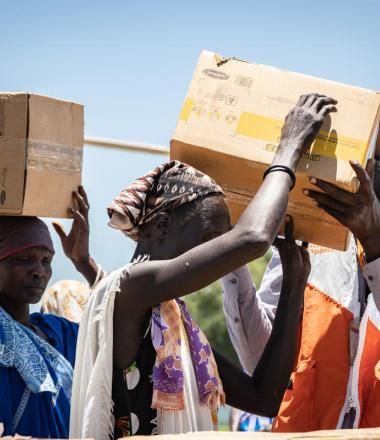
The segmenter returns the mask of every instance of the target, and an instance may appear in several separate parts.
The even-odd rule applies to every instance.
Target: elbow
[[[266,231],[262,231],[256,230],[252,228],[243,228],[237,231],[238,233],[238,240],[242,247],[247,249],[252,255],[253,259],[262,257],[269,249],[273,242],[273,237]]]

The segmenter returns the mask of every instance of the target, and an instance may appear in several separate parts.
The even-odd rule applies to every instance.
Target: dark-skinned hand
[[[337,110],[335,106],[338,102],[334,99],[320,94],[312,93],[314,94],[302,95],[297,104],[286,116],[285,123],[282,129],[281,136],[281,144],[290,144],[299,146],[305,152],[311,145],[318,133],[327,115],[331,112],[336,112]]]
[[[69,208],[73,218],[73,222],[69,234],[66,234],[61,224],[53,221],[53,226],[55,230],[60,238],[63,250],[66,256],[71,260],[75,267],[84,277],[91,287],[96,280],[99,268],[94,259],[90,256],[89,247],[89,233],[90,231],[88,213],[89,215],[89,204],[87,196],[83,186],[79,186],[78,191],[73,192],[73,202],[74,208]]]
[[[70,211],[73,217],[73,223],[70,231],[67,235],[62,225],[56,222],[53,222],[53,226],[61,241],[63,250],[66,256],[76,265],[77,265],[89,259],[90,255],[89,250],[89,223],[88,219],[89,205],[86,192],[82,186],[80,186],[77,191],[73,192],[73,200],[74,208],[70,208]]]
[[[73,222],[69,234],[66,234],[63,227],[58,222],[53,222],[53,226],[61,241],[63,250],[66,256],[71,260],[75,267],[84,277],[91,287],[96,280],[99,268],[94,259],[90,256],[89,247],[89,231],[90,231],[88,214],[89,212],[89,204],[86,192],[82,186],[79,186],[78,191],[73,192],[73,200],[74,208],[71,208],[70,211],[73,217]]]
[[[366,256],[368,262],[380,257],[380,203],[376,195],[373,187],[374,171],[374,161],[370,159],[365,170],[357,161],[349,161],[360,183],[360,188],[355,194],[340,188],[335,185],[313,177],[309,181],[323,192],[304,189],[304,194],[314,200],[315,205],[319,207],[349,229],[361,243],[364,249]]]
[[[281,139],[275,156],[271,165],[279,165],[286,166],[295,171],[299,161],[304,153],[308,150],[315,139],[325,119],[330,112],[336,112],[337,108],[335,106],[338,102],[334,99],[326,96],[313,93],[314,94],[302,95],[294,108],[287,114],[281,133]]]
[[[291,286],[301,287],[302,294],[311,270],[310,259],[307,249],[307,244],[303,242],[302,246],[297,245],[294,238],[294,224],[291,216],[287,215],[285,218],[285,239],[276,238],[274,245],[278,250],[280,255],[283,271],[283,276],[284,282],[287,282]]]

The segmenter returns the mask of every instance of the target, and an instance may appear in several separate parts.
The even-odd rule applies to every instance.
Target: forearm
[[[72,261],[77,271],[82,274],[91,287],[94,283],[96,279],[98,271],[98,266],[94,259],[90,256],[88,258],[80,260],[81,261]]]
[[[301,154],[302,147],[297,148],[293,150],[292,154],[289,154],[289,149],[285,148],[284,142],[280,142],[276,153],[274,157],[271,165],[281,165],[289,167],[293,172],[295,172],[302,153]]]
[[[303,282],[299,283],[289,282],[284,276],[284,281],[274,322],[272,332],[267,345],[254,373],[253,377],[257,385],[258,391],[264,395],[268,393],[272,396],[273,401],[279,406],[289,381],[290,375],[293,368],[297,349],[297,337],[302,313],[303,303],[303,298],[305,285]]]
[[[266,243],[272,244],[283,220],[288,204],[288,197],[289,189],[292,183],[292,178],[286,173],[281,171],[277,171],[268,174],[265,179],[254,198],[241,216],[236,226],[240,228],[248,228],[254,226],[257,236],[261,236]],[[286,153],[280,144],[277,152],[272,162],[272,165],[282,165],[290,168],[294,173],[301,154],[296,151],[290,155]],[[251,220],[254,219],[254,224]]]
[[[360,240],[363,247],[367,262],[371,262],[379,258],[380,256],[380,231],[376,231],[376,233],[369,234],[368,238]]]

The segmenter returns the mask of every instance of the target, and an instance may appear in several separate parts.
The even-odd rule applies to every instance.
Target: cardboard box
[[[76,190],[81,182],[81,176],[84,134],[84,125],[83,106],[69,102],[27,93],[0,93],[0,215],[19,215],[64,218],[70,217],[67,210],[72,204],[72,191]]]
[[[338,100],[338,111],[327,118],[317,139],[301,161],[297,169],[297,185],[290,194],[289,213],[294,217],[296,238],[335,249],[346,249],[350,233],[333,219],[318,208],[303,193],[303,188],[311,188],[307,176],[313,176],[327,180],[351,191],[356,191],[358,182],[348,161],[353,158],[365,165],[375,148],[380,116],[380,95],[372,91],[235,59],[224,59],[214,53],[203,51],[199,59],[171,143],[171,157],[190,164],[210,175],[224,188],[234,224],[262,182],[263,172],[271,162],[279,142],[282,125],[286,115],[298,101],[300,95],[315,92],[333,97]]]

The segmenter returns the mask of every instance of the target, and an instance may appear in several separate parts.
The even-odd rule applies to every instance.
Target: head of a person
[[[125,234],[136,241],[139,247],[153,259],[166,259],[173,258],[193,248],[226,232],[230,229],[230,218],[228,209],[222,189],[207,175],[186,164],[176,161],[172,161],[162,165],[134,182],[115,198],[108,209],[111,227],[122,230]]]
[[[20,217],[0,216],[0,305],[4,307],[8,304],[34,304],[39,302],[43,293],[45,290],[52,274],[51,264],[54,253],[54,249],[51,237],[48,229],[45,223],[36,217]]]
[[[43,295],[42,302],[41,312],[61,316],[68,319],[73,322],[80,322],[90,293],[90,289],[88,285],[80,281],[72,280],[60,280],[47,289]]]

